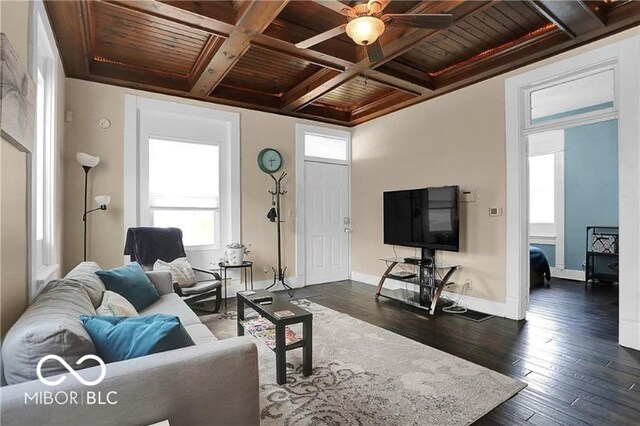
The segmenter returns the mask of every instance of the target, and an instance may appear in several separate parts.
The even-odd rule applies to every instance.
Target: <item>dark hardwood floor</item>
[[[554,280],[550,289],[538,288],[531,291],[531,308],[526,321],[513,321],[502,318],[494,318],[478,323],[449,314],[439,312],[432,318],[390,300],[374,301],[374,286],[348,281],[312,286],[297,290],[294,298],[308,298],[315,302],[523,381],[528,385],[524,390],[492,411],[476,423],[481,425],[556,424],[581,425],[614,425],[640,424],[640,352],[617,346],[617,326],[618,320],[617,287],[588,286],[572,281]]]

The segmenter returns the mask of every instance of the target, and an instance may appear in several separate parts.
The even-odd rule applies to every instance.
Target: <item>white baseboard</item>
[[[461,301],[461,305],[476,311],[492,315],[509,318],[506,304],[487,300],[471,296],[465,295]],[[358,272],[352,272],[351,277],[352,280],[368,284],[375,286],[379,283],[380,277]],[[384,287],[391,289],[404,288],[407,284],[401,281],[390,279],[386,279]],[[446,291],[443,291],[442,295],[457,301],[460,297],[460,294]],[[372,298],[374,294],[372,290]]]
[[[551,276],[554,277],[564,279],[580,281],[585,281],[585,272],[580,270],[561,269],[559,268],[551,267]]]

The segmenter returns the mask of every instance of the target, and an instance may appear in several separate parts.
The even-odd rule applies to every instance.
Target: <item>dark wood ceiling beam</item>
[[[289,0],[265,1],[252,0],[250,7],[244,8],[241,16],[234,29],[213,56],[208,65],[197,79],[191,90],[191,94],[196,96],[205,97],[218,85],[245,52],[249,49],[251,40],[255,35],[264,31],[286,5]]]
[[[289,105],[290,105],[297,100],[302,98],[312,90],[316,90],[329,84],[336,78],[344,74],[330,69],[325,68],[318,71],[311,76],[300,83],[283,96],[281,103],[281,108],[285,109]]]
[[[190,73],[188,78],[189,82],[189,91],[194,85],[197,78],[204,73],[208,66],[211,59],[223,44],[225,39],[212,35],[211,35],[205,46],[199,56]]]
[[[307,61],[312,64],[339,71],[343,71],[348,67],[354,63],[343,59],[310,49],[301,49],[297,48],[291,43],[263,34],[258,34],[252,39],[251,44],[259,47]]]
[[[580,35],[605,27],[604,23],[601,19],[587,4],[581,1],[530,0],[530,4],[543,16],[558,27],[562,31],[571,38],[574,39]]]
[[[283,111],[294,111],[300,109],[359,74],[365,74],[368,70],[385,63],[413,48],[416,44],[425,40],[437,33],[436,30],[413,29],[405,31],[395,29],[380,36],[385,56],[383,60],[372,64],[366,56],[360,61],[330,80],[317,85],[312,81],[301,83],[310,89],[306,92],[297,94],[286,94],[283,106]],[[431,2],[421,3],[410,11],[410,13],[437,13],[448,12],[454,14],[454,22],[485,9],[494,3],[492,2],[474,2],[456,1],[454,2]]]
[[[395,91],[374,101],[355,109],[356,110],[351,111],[350,121],[358,118],[359,117],[374,113],[377,111],[385,109],[406,101],[416,98],[417,96],[409,93]]]
[[[384,70],[379,68],[375,70],[368,70],[365,75],[372,80],[392,88],[408,93],[416,95],[424,94],[429,92],[433,89],[424,82],[418,83],[413,82],[388,73]]]
[[[427,74],[407,65],[400,63],[397,61],[389,61],[373,70],[384,76],[388,76],[420,88],[419,94],[422,94],[430,92],[434,90],[434,83],[432,78]]]

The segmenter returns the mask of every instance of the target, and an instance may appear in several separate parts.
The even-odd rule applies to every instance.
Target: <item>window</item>
[[[35,141],[32,156],[32,185],[31,190],[33,211],[31,215],[32,243],[36,245],[31,259],[33,276],[31,296],[35,296],[44,284],[55,277],[57,271],[55,247],[55,164],[56,140],[56,114],[57,54],[44,9],[40,2],[35,2],[32,20],[31,42],[33,46],[32,53],[32,73],[37,87]]]
[[[578,77],[530,92],[530,110],[531,124],[538,124],[548,121],[575,116],[580,114],[612,108],[614,104],[614,69],[609,69],[602,71]]]
[[[561,223],[564,210],[564,130],[557,130],[538,133],[530,135],[528,140],[529,152],[529,211],[530,233],[531,237],[547,239],[547,241],[557,238],[557,233],[562,227]]]
[[[309,157],[333,160],[337,160],[345,163],[348,159],[347,150],[348,152],[348,144],[346,139],[327,136],[310,133],[305,134],[304,144],[305,156]]]
[[[224,254],[225,245],[240,241],[240,165],[239,114],[221,111],[208,107],[201,107],[125,94],[124,175],[124,228],[141,226],[176,227],[182,230],[186,253],[192,263],[201,266],[216,263]]]
[[[183,242],[185,246],[209,246],[220,248],[220,148],[216,145],[149,138],[149,219],[151,226],[162,227],[179,227],[183,232]]]
[[[555,158],[554,154],[534,156],[529,158],[530,181],[530,222],[538,224],[554,224],[554,198],[555,194],[554,169]]]

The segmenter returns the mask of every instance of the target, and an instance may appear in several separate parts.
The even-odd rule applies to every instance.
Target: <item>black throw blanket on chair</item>
[[[144,266],[151,266],[159,259],[167,262],[171,262],[177,258],[186,256],[182,240],[182,231],[178,228],[137,227],[137,228],[128,228],[124,251],[124,255],[130,255],[131,261],[135,261]]]

